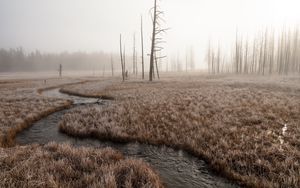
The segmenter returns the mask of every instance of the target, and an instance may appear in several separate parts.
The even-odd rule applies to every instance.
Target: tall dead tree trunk
[[[256,66],[257,59],[257,55],[256,51],[257,53],[256,46],[256,41],[254,38],[253,44],[252,57],[251,72],[251,73],[255,73],[256,71]]]
[[[268,39],[268,30],[266,30],[265,33],[264,42],[263,57],[262,73],[264,76],[265,74],[265,70],[267,61],[268,53],[267,55],[268,51],[267,49]]]
[[[136,77],[138,74],[138,62],[137,64],[138,60],[138,53],[136,50],[136,52],[135,59],[136,57],[135,62],[136,62],[135,67],[136,71],[135,69]]]
[[[156,69],[158,79],[160,79],[159,71],[158,66],[158,59],[155,55],[155,59]]]
[[[244,73],[248,74],[248,49],[249,45],[248,47],[249,43],[248,45],[248,39],[246,39],[245,53],[244,60]]]
[[[297,72],[297,57],[298,53],[297,55],[298,45],[298,29],[297,29],[294,31],[293,44],[294,42],[293,46],[292,61],[293,65],[292,63],[292,68],[293,72]]]
[[[153,80],[154,70],[154,65],[157,52],[159,52],[164,49],[162,48],[164,47],[159,46],[159,44],[163,43],[166,42],[161,39],[163,38],[158,36],[165,32],[169,29],[162,29],[161,26],[161,22],[164,21],[162,17],[162,16],[164,13],[164,12],[158,9],[157,0],[154,0],[153,14],[152,21],[152,30],[151,47],[150,62],[149,81],[151,81]],[[165,56],[163,57],[158,57],[160,58],[164,58]]]
[[[149,81],[152,81],[153,79],[153,70],[154,60],[155,46],[156,32],[156,28],[157,20],[156,22],[157,16],[157,0],[154,0],[154,6],[153,19],[153,23],[152,40],[151,48],[150,61],[150,68],[149,77]]]
[[[136,61],[135,63],[136,59],[136,54],[135,39],[135,33],[133,36],[133,59],[132,57],[133,63],[133,75],[137,74],[136,73]]]
[[[220,62],[221,58],[220,60],[221,56],[220,58],[221,54],[220,45],[218,47],[217,62],[217,74],[221,73],[220,72]]]
[[[144,40],[143,37],[144,39],[143,34],[143,19],[141,15],[141,41],[142,55],[142,79],[144,79]]]
[[[258,68],[259,66],[258,73],[261,74],[262,73],[262,69],[263,59],[263,39],[261,39],[260,47],[259,58],[259,63]]]
[[[124,45],[123,55],[123,59],[124,71],[124,81],[128,76],[128,71],[126,69],[126,50]]]
[[[209,40],[207,55],[207,59],[208,73],[211,73],[212,72],[211,67],[211,45]]]
[[[122,79],[124,83],[125,79],[125,70],[124,72],[125,66],[123,65],[125,65],[124,61],[125,62],[123,59],[122,44],[122,36],[120,33],[120,57],[121,61],[122,75]]]
[[[194,57],[195,59],[194,54],[193,45],[190,50],[190,68],[193,72],[195,68],[195,60]]]
[[[239,72],[239,66],[240,62],[239,64],[240,59],[239,55],[240,57],[240,55],[238,39],[238,33],[236,30],[236,40],[235,49],[236,47],[235,52],[235,64],[236,74],[240,73]]]
[[[238,74],[244,74],[255,73],[263,75],[272,75],[273,73],[284,74],[289,75],[287,74],[293,73],[300,72],[300,51],[299,28],[291,29],[283,28],[277,36],[275,34],[277,30],[267,28],[258,35],[258,36],[254,38],[253,42],[248,39],[244,40],[236,35],[236,39],[235,44],[231,53],[231,63],[226,64],[220,64],[220,49],[214,49],[210,47],[208,48],[207,55],[208,71],[214,74],[215,73],[223,72],[224,67],[232,72],[236,72]]]
[[[240,45],[239,48],[240,46],[239,53],[239,58],[240,56],[239,65],[239,74],[242,74],[243,70],[243,39],[241,39]]]
[[[113,56],[111,54],[111,68],[112,78],[114,75],[114,67]]]
[[[275,44],[274,31],[273,31],[271,36],[270,47],[269,62],[269,74],[270,76],[273,72],[274,62],[274,58]]]
[[[187,73],[188,71],[188,53],[186,49],[186,66],[185,67]]]
[[[62,77],[62,64],[60,64],[59,67],[59,77]]]
[[[212,74],[215,74],[215,53],[216,52],[212,51],[212,57],[210,58],[212,58],[211,62],[212,68]]]

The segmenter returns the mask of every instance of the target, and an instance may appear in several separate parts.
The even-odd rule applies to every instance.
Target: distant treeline
[[[119,68],[119,59],[118,55],[114,55],[101,52],[92,53],[76,52],[70,53],[66,52],[57,54],[51,53],[42,53],[38,50],[34,52],[27,53],[26,54],[22,48],[20,48],[5,50],[7,49],[0,49],[0,72],[26,71],[55,71],[59,69],[59,65],[62,64],[64,70],[70,70],[74,71],[79,70],[92,70],[111,71],[111,61],[113,61],[115,70]]]
[[[230,55],[223,54],[219,45],[216,49],[209,45],[207,55],[208,71],[213,74],[222,73],[253,74],[269,75],[274,74],[289,74],[300,73],[300,43],[299,28],[288,30],[284,29],[280,32],[276,33],[274,29],[267,29],[252,40],[244,39],[237,34],[235,43]]]

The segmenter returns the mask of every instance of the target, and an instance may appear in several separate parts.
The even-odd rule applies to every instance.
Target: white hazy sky
[[[148,47],[150,44],[150,32],[151,28],[149,10],[153,3],[153,0],[0,0],[0,48],[12,48],[21,46],[27,51],[38,49],[44,52],[79,51],[102,51],[110,52],[118,50],[118,39],[120,32],[125,37],[127,48],[132,48],[132,43],[133,33],[136,32],[139,38],[140,15],[143,14],[145,25],[145,42]],[[277,27],[288,26],[294,26],[300,23],[300,0],[162,0],[161,3],[162,8],[165,12],[166,26],[171,28],[166,37],[167,42],[166,46],[166,54],[171,56],[179,52],[183,58],[186,47],[193,46],[198,61],[202,61],[207,44],[209,39],[225,44],[233,41],[235,37],[236,28],[245,36],[250,36],[255,34],[267,26]]]

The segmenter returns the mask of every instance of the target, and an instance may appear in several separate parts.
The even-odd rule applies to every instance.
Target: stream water
[[[134,143],[123,144],[110,142],[105,142],[94,139],[79,139],[71,137],[59,132],[58,127],[59,122],[64,114],[75,108],[82,108],[89,105],[102,108],[106,105],[110,105],[108,101],[103,101],[100,105],[94,103],[99,99],[93,98],[87,98],[79,97],[63,94],[56,89],[43,92],[43,96],[61,98],[73,100],[74,104],[72,108],[64,110],[54,113],[43,119],[37,122],[30,128],[23,131],[17,135],[16,142],[21,145],[34,143],[45,144],[52,141],[60,143],[64,142],[68,142],[75,146],[87,146],[100,148],[109,147],[119,150],[127,157],[140,158],[147,162],[156,170],[167,187],[174,188],[203,187],[207,188],[218,187],[238,187],[238,186],[224,178],[217,175],[210,170],[205,162],[181,150],[176,150],[163,146],[156,146]]]

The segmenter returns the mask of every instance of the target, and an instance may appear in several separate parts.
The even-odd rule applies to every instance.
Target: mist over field
[[[131,59],[133,44],[133,35],[135,34],[139,62],[141,61],[140,32],[140,16],[143,16],[144,26],[145,54],[149,54],[151,46],[151,18],[150,9],[153,5],[153,1],[130,0],[126,1],[114,0],[92,0],[87,2],[82,0],[46,1],[30,0],[26,1],[10,0],[1,0],[0,5],[0,43],[1,53],[0,64],[9,64],[0,67],[0,72],[15,71],[33,71],[37,70],[52,71],[61,63],[66,63],[66,69],[95,69],[100,70],[104,69],[104,63],[109,68],[110,53],[117,54],[114,61],[120,61],[117,57],[119,53],[119,34],[122,32],[127,54]],[[163,0],[160,5],[164,11],[165,27],[170,28],[164,38],[166,42],[163,54],[168,56],[163,60],[163,66],[165,70],[168,62],[170,68],[172,62],[179,61],[184,64],[187,52],[192,48],[194,52],[195,64],[196,69],[207,69],[206,54],[209,41],[217,47],[219,43],[223,51],[230,55],[230,51],[234,46],[237,31],[244,38],[253,38],[264,31],[267,27],[279,32],[284,28],[288,29],[296,27],[299,23],[300,19],[298,12],[299,2],[295,0],[254,0],[211,0],[190,0],[186,1],[172,0]],[[21,63],[22,59],[13,58],[10,63],[7,56],[23,56],[31,56],[23,61],[27,63]],[[75,61],[73,68],[68,61]],[[46,60],[37,56],[44,55]],[[3,50],[9,51],[9,55],[6,54]],[[67,52],[72,54],[67,58]],[[30,64],[29,67],[23,64]]]
[[[300,188],[300,27],[299,0],[99,0],[0,0],[0,187],[17,188],[22,187],[35,188],[70,187],[147,188],[195,188],[238,188],[242,187],[257,188]]]

